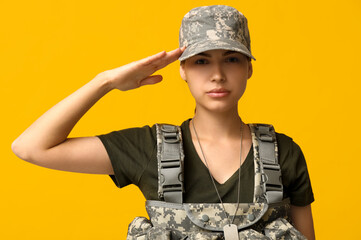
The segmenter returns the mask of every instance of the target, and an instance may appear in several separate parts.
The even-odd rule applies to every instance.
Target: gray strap
[[[265,196],[268,203],[272,203],[281,202],[283,197],[283,188],[281,174],[281,170],[280,166],[278,162],[278,151],[275,131],[273,125],[263,124],[253,124],[255,133],[259,148],[259,156],[261,164],[260,164],[262,176],[262,182],[265,188]]]
[[[156,124],[157,136],[157,147],[158,169],[158,195],[160,199],[166,201],[166,202],[181,203],[183,202],[183,194],[184,190],[183,179],[183,169],[184,155],[183,150],[181,130],[179,126],[170,125],[164,124]]]

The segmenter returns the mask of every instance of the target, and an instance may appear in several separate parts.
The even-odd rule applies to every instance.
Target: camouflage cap
[[[250,44],[250,39],[247,21],[246,17],[236,9],[232,7],[223,5],[215,5],[211,6],[205,6],[194,8],[185,15],[182,21],[179,36],[179,47],[188,46],[178,60],[182,61],[199,53],[210,50],[219,49],[230,50],[239,52],[255,60],[251,53]]]

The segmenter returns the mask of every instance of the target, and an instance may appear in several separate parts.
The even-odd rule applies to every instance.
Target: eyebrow
[[[198,54],[196,54],[196,56],[199,55],[200,56],[211,57],[211,55],[203,52],[202,52]],[[239,53],[236,51],[228,51],[224,53],[223,56],[225,56],[235,53]]]

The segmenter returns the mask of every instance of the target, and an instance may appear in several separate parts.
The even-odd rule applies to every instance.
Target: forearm
[[[15,154],[22,159],[35,164],[57,169],[74,171],[87,172],[110,172],[109,160],[103,145],[99,144],[99,139],[95,138],[82,138],[69,140],[67,138],[70,132],[83,115],[101,98],[107,93],[113,89],[124,91],[137,88],[144,85],[155,84],[162,80],[162,75],[151,75],[156,71],[164,67],[178,59],[184,49],[179,48],[169,52],[163,51],[151,56],[98,74],[94,79],[47,111],[17,138],[12,145],[12,149]],[[85,165],[93,167],[89,170]]]
[[[105,74],[101,73],[88,83],[72,94],[57,104],[45,113],[38,119],[13,142],[12,149],[16,155],[25,160],[31,160],[34,154],[51,148],[67,139],[67,137],[75,125],[86,112],[101,98],[112,89],[110,84]]]

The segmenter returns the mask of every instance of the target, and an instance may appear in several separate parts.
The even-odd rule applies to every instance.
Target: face
[[[239,100],[242,96],[245,90],[247,81],[251,76],[253,71],[251,63],[246,56],[238,52],[223,50],[210,50],[186,59],[181,65],[180,70],[181,77],[187,82],[192,95],[195,99],[197,105],[197,109],[201,108],[210,111],[223,112],[237,109]]]

